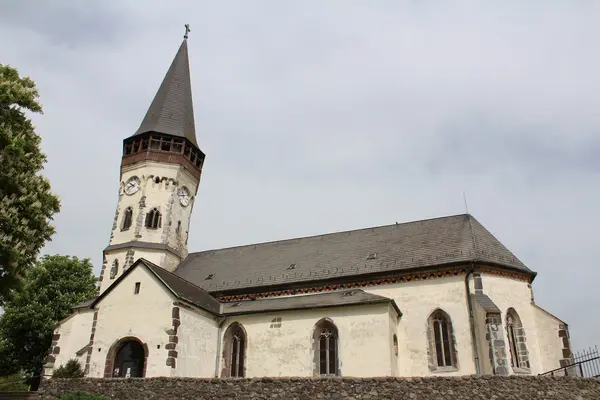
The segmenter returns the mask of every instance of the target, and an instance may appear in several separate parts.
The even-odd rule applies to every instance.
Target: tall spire
[[[150,132],[156,132],[185,138],[197,146],[193,109],[187,40],[190,25],[186,25],[186,31],[184,39],[153,100],[140,126],[134,135]]]

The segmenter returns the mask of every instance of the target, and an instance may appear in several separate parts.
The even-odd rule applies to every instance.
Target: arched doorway
[[[137,377],[144,377],[146,353],[144,346],[139,341],[130,339],[122,342],[117,346],[112,369],[112,377],[132,378]]]

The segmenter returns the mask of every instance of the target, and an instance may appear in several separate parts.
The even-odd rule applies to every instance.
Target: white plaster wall
[[[174,233],[177,221],[182,220],[182,237],[185,244],[186,233],[189,229],[189,222],[198,183],[183,167],[175,164],[161,163],[146,161],[131,166],[127,166],[122,170],[118,203],[119,217],[117,223],[117,228],[113,233],[110,244],[116,244],[136,240],[158,243],[166,243],[163,239],[164,230]],[[141,238],[134,238],[135,224],[139,210],[139,202],[142,196],[146,196],[144,214],[153,207],[158,208],[163,215],[162,229],[142,229]],[[185,207],[181,206],[176,195],[176,189],[182,186],[186,186],[193,197],[189,205]],[[121,220],[124,210],[130,206],[134,209],[133,224],[129,230],[121,231]],[[125,183],[133,176],[137,176],[141,182],[140,190],[132,195],[124,194]],[[161,181],[157,185],[154,181],[154,177],[160,177]],[[168,221],[175,221],[169,229]],[[175,240],[171,240],[171,245],[176,244]],[[168,213],[170,202],[172,206]]]
[[[534,308],[531,303],[531,293],[528,283],[494,275],[486,274],[482,274],[483,290],[494,302],[498,306],[502,313],[503,328],[504,337],[507,348],[507,354],[509,371],[514,372],[510,366],[510,354],[509,343],[506,328],[506,313],[509,308],[514,308],[518,314],[525,330],[527,347],[529,354],[529,360],[531,368],[531,374],[536,374],[545,372],[543,365],[548,362],[542,358],[544,357],[540,352],[540,344],[536,320],[536,314]]]
[[[164,348],[168,341],[167,330],[172,328],[172,310],[174,298],[154,276],[143,266],[138,266],[97,305],[98,316],[90,368],[89,377],[103,377],[106,358],[109,348],[120,339],[126,337],[135,337],[147,344],[149,352],[146,377],[170,376],[173,370],[166,365],[168,351]],[[134,294],[134,288],[136,281],[141,283],[139,295]]]
[[[365,291],[394,299],[403,314],[398,327],[399,352],[398,363],[398,376],[461,375],[475,374],[474,361],[465,286],[464,281],[465,275],[421,281],[415,281],[364,288]],[[430,314],[438,308],[442,309],[451,317],[456,343],[459,371],[447,372],[430,371],[428,367],[427,343],[427,320]]]
[[[176,349],[178,353],[177,366],[174,372],[173,376],[186,377],[215,377],[215,366],[217,354],[218,324],[210,314],[201,310],[192,310],[180,307],[180,318],[181,324],[178,330],[178,343]]]
[[[111,232],[109,245],[137,241],[166,244],[178,252],[178,256],[165,251],[157,251],[132,247],[135,252],[135,259],[143,257],[156,264],[168,270],[174,270],[181,261],[188,254],[187,245],[187,240],[189,233],[191,215],[199,182],[180,165],[145,161],[123,168],[119,190],[119,199],[117,205],[117,219]],[[125,264],[125,258],[128,248],[107,253],[107,262],[102,283],[100,289],[102,293],[110,284],[110,269],[115,258],[119,259],[120,275]],[[162,221],[161,228],[155,229],[149,229],[144,226],[145,216],[151,208],[156,208],[162,213]],[[132,195],[127,195],[124,191],[125,184],[132,176],[137,176],[141,182],[140,189]],[[177,189],[183,185],[189,190],[191,197],[190,203],[185,207],[181,205],[177,196]],[[133,208],[132,226],[126,230],[121,230],[123,216],[125,211],[129,207]],[[141,211],[142,227],[136,236],[136,226]],[[140,211],[139,202],[145,195],[145,207]],[[160,183],[155,183],[154,177],[161,177]],[[182,225],[177,232],[178,222]]]
[[[61,323],[53,332],[60,335],[57,345],[60,349],[59,354],[55,356],[54,368],[57,368],[64,364],[72,358],[78,358],[75,353],[89,343],[94,311],[89,309],[82,309],[75,312],[70,316],[61,322]],[[45,373],[50,375],[54,369],[46,367]],[[85,359],[87,351],[83,357],[83,362],[80,361],[82,368],[85,366]]]
[[[228,318],[223,327],[223,336],[231,322],[238,322],[243,326],[247,334],[246,377],[274,376],[312,376],[314,372],[313,330],[317,322],[326,317],[334,321],[339,333],[339,351],[340,369],[343,376],[391,376],[390,353],[390,345],[389,310],[387,304],[368,305],[311,310],[302,310],[243,316]],[[281,328],[270,328],[271,321],[276,317],[282,317]],[[221,361],[219,372],[223,366]]]
[[[558,337],[559,326],[562,322],[540,309],[536,307],[533,307],[538,335],[538,343],[540,355],[541,356],[540,363],[541,370],[544,372],[552,370],[560,367],[560,361],[563,357],[562,351],[563,347],[562,338]]]

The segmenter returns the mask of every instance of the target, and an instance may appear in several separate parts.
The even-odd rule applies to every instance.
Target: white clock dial
[[[129,179],[125,185],[125,189],[124,189],[126,194],[131,195],[135,193],[139,190],[140,186],[140,179],[134,176]]]
[[[187,188],[186,187],[183,187],[179,188],[178,193],[179,200],[182,206],[187,206],[190,202],[190,194]]]

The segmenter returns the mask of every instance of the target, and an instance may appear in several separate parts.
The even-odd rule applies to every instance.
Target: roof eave
[[[366,300],[354,303],[340,304],[311,305],[309,306],[301,306],[290,308],[291,307],[285,308],[285,307],[267,310],[254,310],[242,311],[231,313],[227,312],[223,312],[223,317],[229,317],[242,315],[259,314],[264,314],[278,312],[301,310],[310,310],[315,309],[334,308],[356,306],[378,304],[391,302],[396,303],[391,299],[380,299]],[[402,315],[400,311],[395,304],[394,307],[401,317]]]

